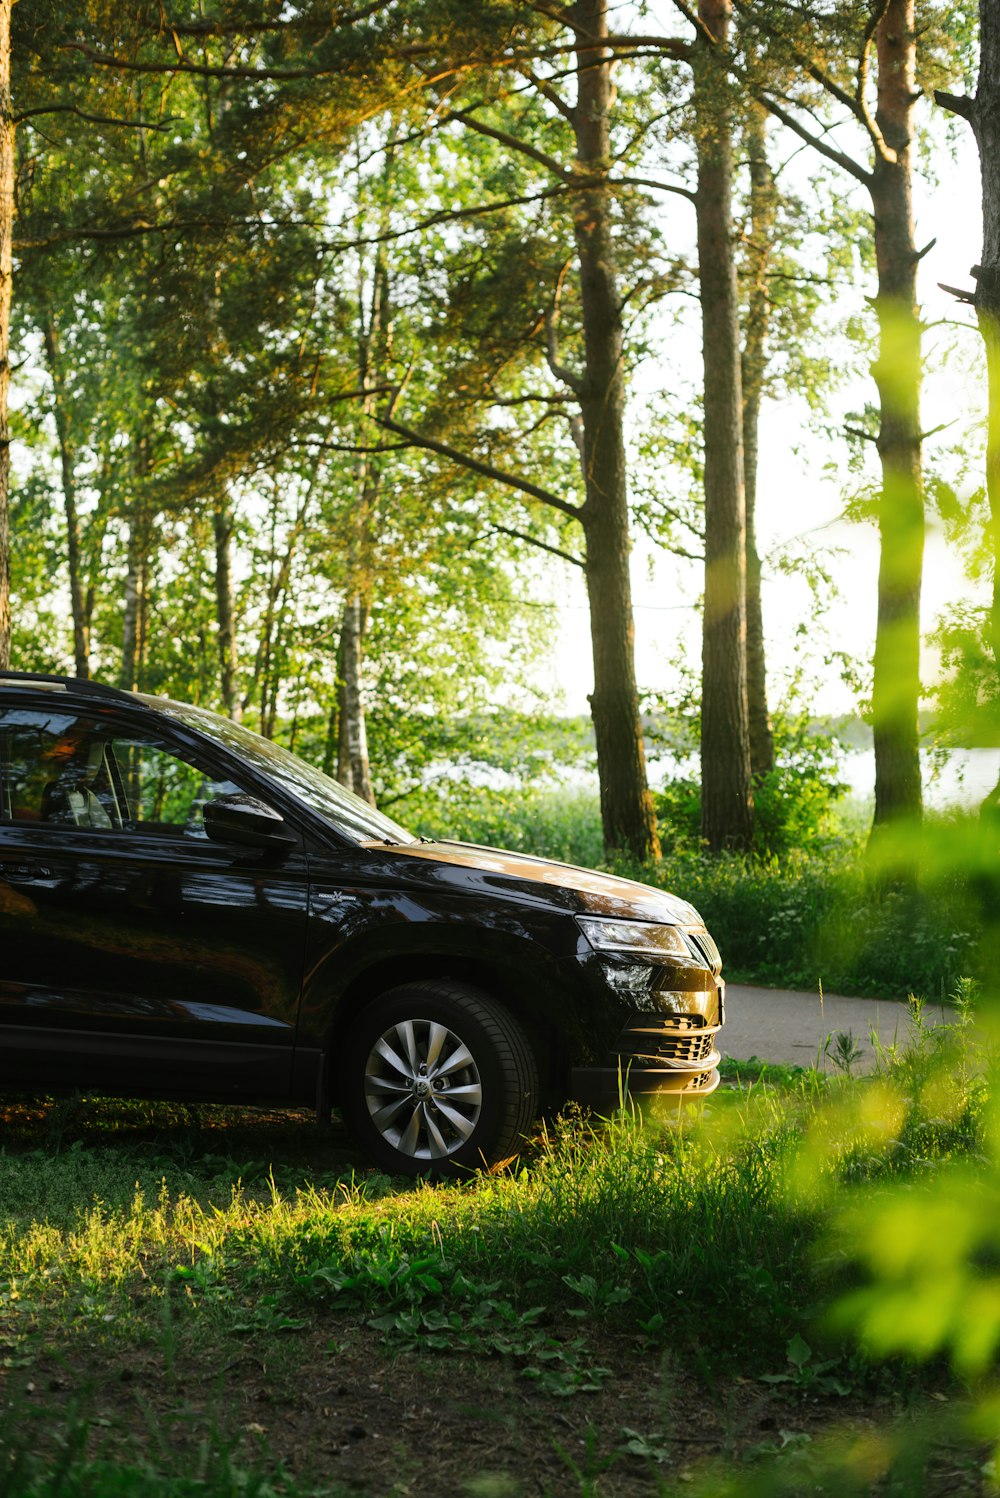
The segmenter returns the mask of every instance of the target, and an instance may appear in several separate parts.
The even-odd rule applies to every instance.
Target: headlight
[[[577,916],[577,922],[591,946],[598,951],[619,951],[652,957],[677,956],[691,957],[691,952],[683,934],[677,927],[658,923],[597,918]]]

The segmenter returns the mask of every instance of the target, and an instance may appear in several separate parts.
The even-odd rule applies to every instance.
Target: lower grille
[[[670,1016],[651,1022],[646,1016],[626,1027],[621,1036],[620,1047],[623,1054],[629,1054],[655,1063],[687,1068],[709,1061],[714,1051],[714,1042],[719,1028],[705,1026],[701,1016],[682,1015]]]
[[[705,1090],[713,1086],[718,1074],[712,1070],[703,1072],[689,1079],[685,1082],[683,1090],[689,1092]]]

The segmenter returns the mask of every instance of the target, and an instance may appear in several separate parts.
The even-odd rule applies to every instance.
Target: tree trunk
[[[585,360],[580,396],[583,433],[584,525],[587,547],[586,571],[594,668],[594,690],[590,699],[595,732],[605,849],[625,849],[641,860],[660,856],[655,814],[648,788],[634,664],[634,640],[629,563],[630,544],[626,481],[622,307],[617,282],[612,220],[612,193],[607,177],[610,166],[610,113],[613,101],[610,59],[600,39],[608,35],[607,0],[577,0],[571,11],[579,35],[593,40],[577,42],[577,100],[573,115],[577,169],[591,184],[576,197],[574,228],[579,265]]]
[[[362,685],[365,636],[374,583],[375,534],[382,479],[381,467],[373,454],[359,454],[357,469],[357,502],[349,519],[350,529],[347,560],[347,584],[338,656],[337,702],[337,779],[372,806],[376,804],[371,782],[364,699]],[[387,383],[391,329],[389,276],[383,251],[379,246],[372,269],[370,302],[366,311],[363,266],[359,266],[358,289],[359,326],[358,369],[359,386],[369,392],[364,401],[365,415],[374,415],[377,402],[374,386]],[[382,227],[388,227],[387,208],[392,196],[395,153],[390,149],[386,157]]]
[[[920,394],[921,380],[921,332],[916,297],[918,255],[914,241],[910,147],[915,89],[916,38],[913,0],[891,0],[876,32],[878,67],[877,124],[895,160],[876,154],[871,186],[878,281],[876,306],[879,328],[879,354],[873,369],[880,400],[880,427],[877,445],[883,471],[879,509],[880,561],[872,702],[875,761],[875,808],[872,836],[888,823],[921,820],[922,805],[917,718],[920,689],[920,600],[925,530],[921,462]]]
[[[237,661],[233,609],[232,569],[231,554],[233,523],[231,511],[225,497],[220,497],[216,502],[213,513],[216,564],[215,575],[216,606],[221,695],[226,715],[237,722],[240,717],[240,704],[237,692]]]
[[[14,125],[11,101],[11,80],[10,33],[12,0],[0,0],[0,669],[9,669],[11,654],[9,483],[10,467],[9,398],[9,333],[12,281],[12,246],[14,207]]]
[[[337,748],[339,737],[339,682],[342,678],[342,672],[339,667],[339,654],[338,656],[338,686],[333,696],[328,717],[322,766],[323,772],[332,777],[336,770]]]
[[[759,441],[759,421],[768,354],[770,303],[768,272],[775,227],[776,194],[766,151],[766,112],[761,105],[750,104],[746,134],[750,177],[750,231],[747,252],[748,289],[746,327],[741,366],[743,407],[744,476],[746,519],[746,588],[748,721],[751,771],[754,781],[767,774],[774,767],[774,747],[767,701],[766,656],[761,593],[761,564],[756,542],[755,521]]]
[[[80,533],[70,428],[70,419],[60,357],[58,334],[51,313],[46,312],[43,334],[46,353],[53,385],[54,414],[60,457],[64,510],[67,535],[67,551],[74,644],[75,673],[79,679],[89,679],[90,672],[89,612],[82,573]]]
[[[363,600],[358,592],[353,592],[345,602],[341,637],[338,722],[339,740],[337,779],[349,789],[371,805],[375,804],[371,784],[365,715],[361,696],[362,644],[366,621]]]
[[[733,151],[728,81],[716,53],[726,46],[731,18],[731,0],[699,0],[699,20],[720,46],[699,40],[695,65],[698,178],[696,204],[704,353],[705,549],[705,586],[703,632],[703,688],[701,723],[702,835],[712,851],[748,847],[752,840],[752,806],[746,658],[746,525],[737,277],[733,245],[731,197]]]
[[[938,102],[970,122],[976,139],[980,161],[983,220],[983,245],[981,263],[970,270],[976,282],[974,301],[986,355],[988,384],[988,411],[986,465],[986,484],[990,516],[988,537],[992,563],[992,595],[985,633],[996,671],[1000,677],[1000,166],[1000,0],[980,0],[980,63],[976,94],[971,100],[938,93]],[[981,805],[984,814],[1000,815],[1000,779]]]
[[[141,599],[144,571],[144,529],[134,517],[130,523],[127,553],[127,569],[125,582],[121,671],[119,684],[124,690],[135,691],[138,685],[138,674]]]

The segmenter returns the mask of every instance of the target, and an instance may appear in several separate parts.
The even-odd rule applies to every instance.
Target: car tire
[[[522,1027],[503,1006],[477,988],[450,982],[420,981],[387,991],[370,1004],[353,1023],[343,1055],[339,1103],[348,1129],[363,1151],[390,1173],[446,1178],[497,1163],[515,1155],[538,1110],[539,1088],[536,1059]]]

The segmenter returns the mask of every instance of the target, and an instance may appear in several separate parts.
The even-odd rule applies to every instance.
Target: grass
[[[849,1399],[886,1404],[888,1384],[857,1340],[833,1340],[820,1311],[859,1278],[845,1273],[853,1249],[831,1251],[843,1199],[906,1187],[990,1151],[988,1094],[970,1059],[974,1045],[967,1023],[948,1036],[918,1032],[916,1048],[887,1058],[874,1080],[824,1079],[809,1071],[732,1067],[734,1086],[684,1128],[625,1114],[605,1123],[571,1115],[535,1140],[518,1166],[453,1185],[412,1185],[363,1171],[307,1118],[89,1101],[10,1104],[0,1165],[0,1370],[8,1415],[0,1431],[0,1489],[11,1498],[101,1495],[285,1494],[293,1498],[340,1492],[335,1471],[316,1476],[313,1421],[295,1441],[280,1429],[342,1366],[351,1370],[332,1406],[379,1380],[410,1376],[443,1421],[438,1391],[483,1382],[484,1422],[502,1390],[560,1470],[550,1492],[610,1492],[640,1462],[663,1493],[665,1455],[674,1450],[662,1402],[685,1398],[730,1413],[716,1448],[755,1461],[790,1459],[785,1443],[743,1439],[739,1401],[777,1400],[789,1421]],[[368,1442],[364,1468],[370,1493],[387,1492],[404,1456]],[[924,1377],[913,1363],[893,1367],[892,1390],[941,1384],[941,1368]],[[109,1387],[125,1390],[141,1377],[148,1404],[125,1420]],[[564,1457],[553,1456],[554,1409],[572,1411]],[[703,1471],[696,1490],[716,1493],[729,1478]],[[250,1417],[234,1422],[234,1401],[251,1399]],[[629,1409],[617,1393],[638,1375]],[[948,1097],[940,1095],[943,1054]]]

